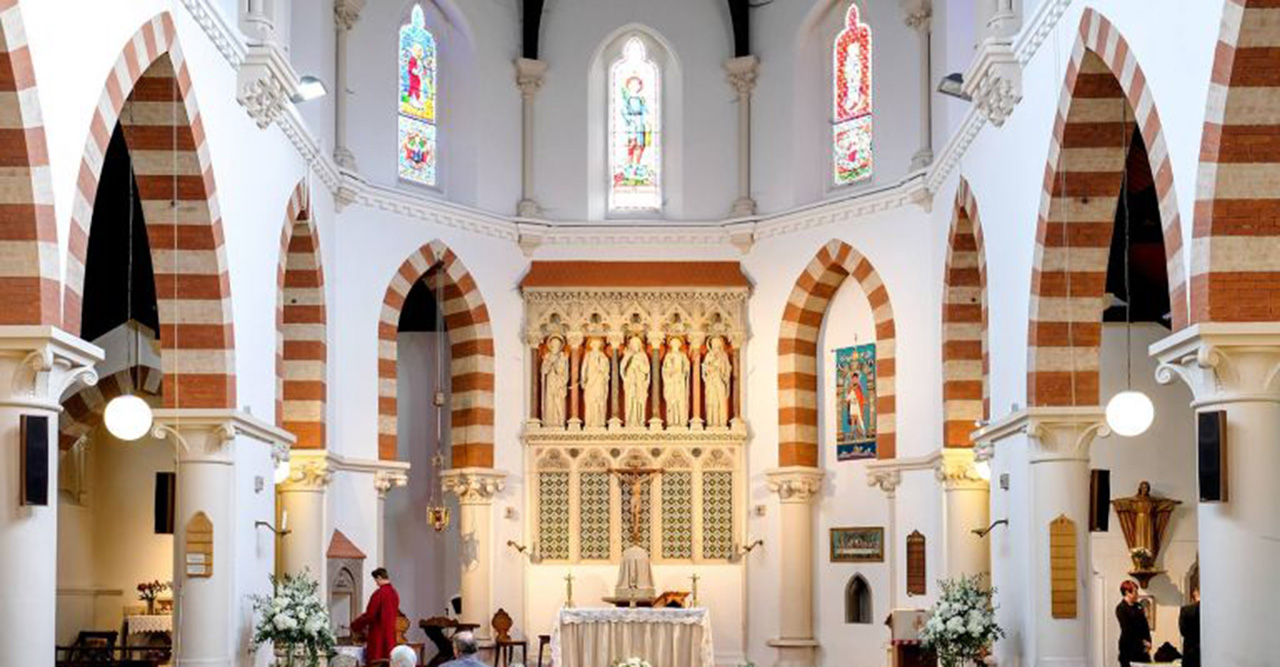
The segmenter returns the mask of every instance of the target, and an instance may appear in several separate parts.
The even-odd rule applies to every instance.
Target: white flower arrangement
[[[613,667],[651,667],[650,663],[638,657],[631,657],[614,663]]]
[[[976,663],[986,656],[993,644],[1005,634],[995,621],[995,607],[992,601],[995,589],[984,588],[978,577],[963,577],[941,581],[942,595],[931,610],[931,614],[921,634],[921,638],[926,648],[935,652],[942,667],[960,667],[968,663]]]
[[[269,596],[256,596],[252,597],[257,623],[252,643],[255,652],[264,644],[270,642],[278,655],[291,664],[296,656],[309,667],[316,667],[322,658],[329,658],[333,655],[336,638],[331,628],[327,609],[318,596],[319,584],[305,572],[299,575],[286,575],[282,578],[272,577],[273,594]]]

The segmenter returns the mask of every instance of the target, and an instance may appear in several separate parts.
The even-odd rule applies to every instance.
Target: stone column
[[[529,415],[526,426],[533,429],[540,428],[541,424],[540,379],[540,373],[541,355],[540,351],[541,341],[541,336],[536,334],[530,334],[527,339],[530,361],[530,382],[529,405]]]
[[[395,467],[390,467],[391,462],[379,462],[380,468],[374,471],[374,485],[377,496],[376,529],[377,541],[376,547],[377,551],[375,561],[380,564],[386,560],[387,553],[385,542],[385,508],[387,495],[392,489],[406,487],[408,480],[409,464],[401,462]]]
[[[744,370],[742,359],[742,346],[744,342],[743,337],[734,334],[730,342],[732,346],[732,374],[731,378],[732,394],[732,399],[730,407],[731,417],[729,424],[733,430],[745,430],[746,426],[742,414],[743,401],[742,397],[744,384],[743,382]]]
[[[896,468],[868,469],[868,485],[879,488],[885,495],[888,508],[888,513],[885,530],[885,560],[888,566],[888,595],[887,605],[890,610],[898,608],[898,584],[900,572],[896,553],[898,543],[897,532],[896,489],[901,483],[901,470]],[[886,664],[894,664],[892,645],[886,645],[887,657]]]
[[[990,573],[990,554],[987,540],[973,533],[973,529],[983,529],[989,525],[989,483],[977,473],[973,449],[950,448],[941,450],[935,468],[935,475],[944,490],[944,559],[946,576],[951,578],[963,576],[985,575]]]
[[[1030,589],[1029,620],[1025,621],[1024,632],[1035,634],[1023,641],[1035,652],[1031,664],[1070,667],[1088,666],[1092,571],[1089,527],[1090,451],[1093,439],[1110,435],[1102,407],[1033,407],[1012,414],[975,432],[974,440],[983,444],[996,443],[996,447],[1021,445],[1017,435],[1025,431],[1029,474],[1030,526],[1009,526],[1009,531],[1026,531],[1031,559],[1025,583]],[[1051,601],[1050,523],[1062,515],[1075,524],[1077,604],[1075,618],[1053,618]],[[1008,446],[999,444],[1005,438],[1014,438]]]
[[[813,616],[813,592],[815,584],[813,573],[813,515],[812,502],[820,490],[824,472],[816,468],[797,466],[790,466],[767,472],[769,490],[778,494],[780,503],[780,570],[779,574],[780,602],[777,612],[779,623],[778,637],[768,640],[768,645],[778,650],[777,666],[782,667],[810,667],[816,664],[815,651],[819,644],[814,637]]]
[[[580,369],[582,353],[583,334],[578,332],[568,334],[568,343],[570,358],[570,372],[568,385],[569,399],[569,418],[567,422],[568,430],[574,431],[581,430],[582,426],[580,407]]]
[[[695,333],[690,336],[690,345],[692,390],[690,398],[691,415],[690,426],[691,430],[702,430],[704,424],[701,413],[703,398],[701,372],[701,363],[702,347],[705,342],[705,334]]]
[[[1198,504],[1198,523],[1200,556],[1202,661],[1204,665],[1252,665],[1267,662],[1258,656],[1280,655],[1280,608],[1275,605],[1275,594],[1280,588],[1280,540],[1280,487],[1275,478],[1280,469],[1280,324],[1272,323],[1202,323],[1188,327],[1151,346],[1151,353],[1161,361],[1156,378],[1163,384],[1183,380],[1193,392],[1192,408],[1199,412],[1222,411],[1226,412],[1225,473],[1226,499],[1222,502]]]
[[[914,171],[927,168],[933,162],[932,139],[932,113],[931,56],[931,30],[932,0],[899,0],[905,16],[904,22],[910,28],[916,31],[919,39],[920,65],[919,85],[920,89],[920,137],[921,147],[913,156],[910,168]]]
[[[441,474],[444,491],[457,495],[459,502],[459,533],[461,541],[460,557],[462,562],[461,588],[462,604],[461,622],[478,624],[477,638],[488,639],[492,614],[491,583],[493,554],[492,521],[492,498],[505,488],[505,473],[493,469],[479,468],[461,468],[445,471]]]
[[[92,385],[98,380],[93,365],[103,359],[102,350],[54,327],[0,326],[0,443],[0,555],[0,657],[0,664],[45,667],[54,666],[55,608],[57,581],[58,428],[61,396],[79,382]],[[48,420],[47,466],[48,476],[47,506],[21,505],[20,415],[45,416]]]
[[[611,414],[607,422],[609,431],[622,428],[622,410],[620,384],[619,349],[625,342],[621,334],[609,336],[611,367],[611,390],[610,394],[611,408]]]
[[[250,42],[259,44],[276,41],[273,0],[248,0],[241,3],[240,27]]]
[[[252,447],[255,440],[272,448],[273,457],[284,459],[295,436],[248,414],[228,409],[181,408],[156,410],[152,436],[171,441],[178,453],[174,545],[175,650],[177,663],[229,667],[237,664],[239,635],[253,631],[237,624],[246,622],[239,613],[238,583],[264,578],[271,571],[255,572],[253,561],[245,562],[242,547],[260,540],[257,526],[237,512],[237,490],[238,469],[246,465],[237,450]],[[212,526],[212,563],[191,562],[190,566],[210,568],[211,577],[188,572],[187,541],[191,521],[201,513]]]
[[[348,76],[348,60],[347,56],[348,36],[366,3],[366,0],[335,0],[334,11],[336,33],[335,62],[335,139],[334,158],[339,167],[354,172],[358,170],[354,154],[347,148],[347,108],[350,91],[347,84]]]
[[[1015,36],[1021,26],[1020,16],[1018,10],[1017,0],[979,0],[975,5],[977,13],[975,24],[979,33],[979,41],[992,38],[1000,40],[1005,40]]]
[[[661,430],[663,425],[663,419],[661,407],[661,378],[662,346],[665,341],[665,335],[661,332],[649,332],[648,341],[650,348],[651,364],[650,375],[651,385],[649,398],[650,416],[648,424],[650,430]]]
[[[534,104],[536,95],[542,86],[547,68],[546,61],[518,57],[515,61],[517,87],[520,91],[522,102],[522,155],[521,170],[522,196],[517,208],[517,216],[524,218],[541,217],[541,209],[534,196],[534,139],[535,135],[534,116]]]
[[[727,79],[737,94],[738,110],[738,197],[733,204],[730,214],[735,217],[753,216],[756,211],[756,203],[751,196],[751,122],[751,99],[758,71],[759,60],[754,56],[748,55],[730,59],[725,64]]]
[[[287,533],[279,539],[280,556],[279,561],[280,573],[298,574],[305,571],[320,582],[322,599],[327,599],[326,524],[326,491],[333,473],[325,450],[300,450],[292,452],[290,459],[290,477],[276,488],[281,509],[288,514]]]

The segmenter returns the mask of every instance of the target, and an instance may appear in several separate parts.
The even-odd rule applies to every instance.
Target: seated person
[[[415,667],[418,662],[418,656],[415,650],[409,646],[401,644],[397,646],[391,651],[390,658],[390,667]]]
[[[488,667],[477,657],[478,645],[473,633],[464,631],[454,635],[453,642],[457,659],[446,663],[441,667]]]

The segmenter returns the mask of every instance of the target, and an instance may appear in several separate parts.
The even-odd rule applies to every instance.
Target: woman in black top
[[[1199,589],[1192,591],[1192,603],[1182,607],[1180,611],[1179,622],[1180,631],[1183,637],[1183,667],[1201,667],[1200,654],[1200,602]]]
[[[1121,667],[1130,667],[1131,661],[1146,663],[1150,661],[1151,636],[1145,610],[1138,601],[1138,585],[1132,581],[1126,581],[1121,584],[1122,601],[1116,606],[1116,615],[1121,631],[1119,642],[1119,660]]]

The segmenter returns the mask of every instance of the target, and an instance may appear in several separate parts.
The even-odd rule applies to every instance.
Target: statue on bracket
[[[1153,578],[1164,571],[1155,568],[1172,513],[1181,502],[1176,500],[1152,495],[1149,482],[1141,481],[1136,495],[1112,500],[1123,531],[1134,567],[1130,574],[1146,589]]]
[[[610,369],[610,361],[602,351],[603,341],[599,338],[590,338],[587,343],[587,350],[582,362],[581,377],[585,407],[584,424],[585,428],[602,428],[606,426],[606,409],[609,389]]]
[[[645,410],[648,396],[651,365],[643,347],[643,342],[639,336],[633,336],[628,340],[627,347],[619,364],[623,378],[626,402],[624,412],[625,426],[643,428],[645,424]]]
[[[672,338],[669,344],[669,349],[662,365],[663,392],[666,405],[666,425],[683,427],[687,426],[689,419],[689,388],[690,366],[689,358],[683,349],[683,341],[679,338]]]
[[[542,425],[552,427],[563,427],[565,423],[565,415],[569,367],[568,355],[564,352],[564,340],[559,336],[553,336],[546,341],[548,348],[541,365],[543,407],[542,405]]]
[[[718,336],[710,339],[710,347],[703,362],[701,371],[704,384],[706,421],[707,427],[727,427],[729,419],[729,390],[732,371],[732,362],[725,348],[724,338]]]

